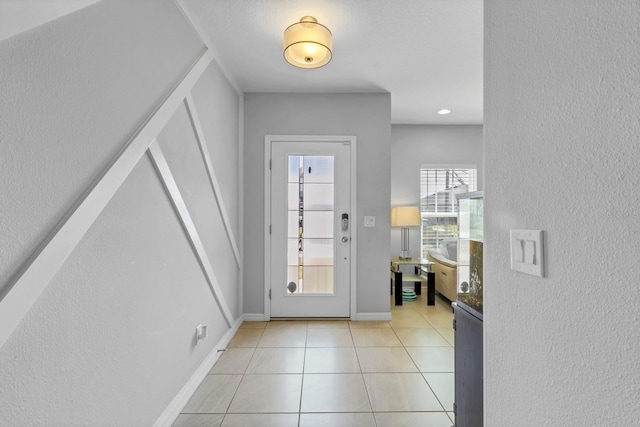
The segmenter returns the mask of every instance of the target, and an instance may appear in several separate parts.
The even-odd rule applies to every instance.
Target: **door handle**
[[[346,242],[345,243],[349,241],[349,237],[345,236],[342,237],[342,242]]]
[[[343,213],[341,217],[342,219],[342,229],[343,231],[347,231],[349,227],[349,216],[347,213]]]

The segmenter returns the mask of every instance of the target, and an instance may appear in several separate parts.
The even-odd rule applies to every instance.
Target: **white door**
[[[271,141],[271,213],[270,255],[270,273],[271,317],[350,317],[350,312],[351,226],[350,197],[351,173],[350,169],[351,144],[343,142],[287,142]]]

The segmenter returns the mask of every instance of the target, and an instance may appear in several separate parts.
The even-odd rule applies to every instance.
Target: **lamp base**
[[[401,230],[401,250],[400,259],[408,259],[412,257],[410,257],[409,244],[409,228],[405,227],[404,226]]]

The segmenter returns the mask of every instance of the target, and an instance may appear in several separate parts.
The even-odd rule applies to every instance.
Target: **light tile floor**
[[[391,306],[392,322],[367,322],[298,320],[261,322],[244,322],[223,354],[191,398],[173,426],[242,427],[313,427],[400,427],[405,426],[450,427],[453,423],[454,355],[451,305],[438,295],[435,306],[426,306],[424,289],[417,301],[405,301],[402,307]]]

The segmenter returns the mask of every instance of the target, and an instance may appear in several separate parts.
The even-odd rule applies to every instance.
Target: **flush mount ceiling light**
[[[453,111],[449,109],[442,109],[438,111],[437,114],[442,115],[446,115],[451,113]]]
[[[284,58],[291,64],[300,68],[319,68],[329,63],[332,57],[332,34],[328,28],[318,23],[316,19],[312,16],[304,16],[296,23],[288,27],[284,32]]]

